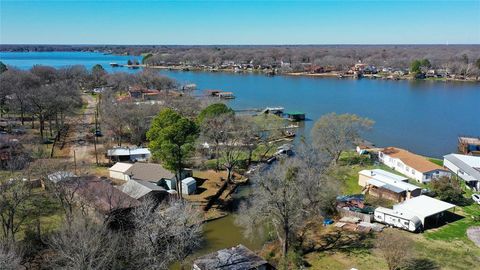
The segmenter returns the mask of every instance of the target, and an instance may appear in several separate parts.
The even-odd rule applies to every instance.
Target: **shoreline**
[[[243,70],[237,71],[230,69],[209,69],[197,67],[185,66],[154,66],[142,64],[136,65],[121,65],[120,63],[119,67],[125,67],[131,69],[137,69],[141,68],[177,71],[208,72],[217,73],[215,72],[246,74],[262,74],[266,76],[280,76],[303,77],[323,78],[352,79],[358,80],[361,79],[384,80],[397,81],[421,81],[444,82],[455,82],[480,83],[480,79],[466,79],[444,78],[435,78],[415,79],[408,76],[393,77],[392,75],[387,76],[383,76],[375,74],[365,74],[358,78],[351,74],[344,74],[340,72],[313,73],[301,72],[274,73],[256,70]]]

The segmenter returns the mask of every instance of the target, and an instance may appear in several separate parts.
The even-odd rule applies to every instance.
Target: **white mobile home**
[[[465,181],[467,186],[477,191],[480,191],[480,156],[475,156],[456,154],[451,154],[444,156],[444,166],[447,168],[464,181]]]
[[[144,162],[149,160],[151,156],[151,151],[147,148],[136,148],[120,147],[119,147],[107,150],[107,156],[110,160],[117,161],[130,161],[135,162],[139,161]]]
[[[444,176],[450,176],[450,172],[425,158],[425,157],[415,154],[403,149],[392,147],[387,147],[380,151],[379,152],[379,160],[389,167],[421,183],[427,183],[436,178]]]
[[[445,211],[449,210],[455,207],[455,205],[423,195],[422,195],[392,206],[394,207],[391,209],[380,207],[375,210],[374,217],[375,221],[387,224],[399,228],[414,232],[415,231],[423,230],[430,227],[438,225],[439,221],[444,215]]]
[[[405,230],[409,231],[414,232],[421,230],[422,224],[420,220],[417,216],[396,211],[395,210],[382,207],[375,208],[374,216],[374,220],[378,222],[386,224]]]

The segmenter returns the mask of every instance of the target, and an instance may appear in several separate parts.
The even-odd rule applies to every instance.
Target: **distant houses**
[[[451,154],[444,156],[444,166],[449,169],[452,173],[456,175],[466,183],[467,187],[471,188],[477,191],[480,191],[480,156],[474,156],[458,154]]]
[[[436,178],[443,176],[450,176],[450,172],[438,165],[430,161],[426,158],[403,149],[392,147],[388,147],[380,150],[378,155],[379,161],[391,168],[421,183],[427,183]]]
[[[358,181],[359,185],[363,187],[363,193],[372,195],[376,197],[389,199],[394,201],[399,202],[421,195],[421,188],[412,184],[408,183],[408,178],[401,176],[379,169],[372,170],[363,170],[359,172],[359,179]]]
[[[193,270],[274,270],[275,268],[266,261],[244,246],[243,245],[239,245],[234,247],[220,250],[206,255],[195,260],[193,264]]]

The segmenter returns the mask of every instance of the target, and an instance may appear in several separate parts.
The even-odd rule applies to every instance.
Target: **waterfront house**
[[[444,167],[448,168],[451,172],[464,181],[465,181],[467,187],[471,188],[477,191],[480,191],[480,156],[474,156],[458,154],[451,154],[444,156]]]
[[[193,270],[274,270],[275,268],[266,261],[244,246],[240,244],[240,245],[230,248],[223,249],[206,255],[199,258],[194,261],[193,266]]]
[[[438,165],[430,161],[424,157],[410,152],[406,150],[394,147],[388,147],[378,152],[379,161],[391,168],[421,183],[427,183],[436,178],[443,176],[450,176],[450,172]]]
[[[408,178],[379,169],[375,169],[373,170],[363,170],[359,172],[359,177],[358,184],[363,187],[363,193],[372,195],[373,196],[381,198],[386,198],[394,201],[399,202],[421,195],[421,188],[412,184],[408,183]]]
[[[131,148],[127,147],[118,147],[111,149],[107,150],[107,157],[112,161],[130,161],[132,162],[141,161],[143,162],[148,161],[151,156],[151,151],[147,148],[139,148],[135,147]]]

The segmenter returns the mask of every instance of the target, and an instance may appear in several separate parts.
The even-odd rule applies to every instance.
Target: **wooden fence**
[[[352,216],[360,218],[362,221],[370,223],[373,221],[373,214],[366,214],[348,210],[343,208],[337,207],[337,210],[341,217],[350,217]]]

